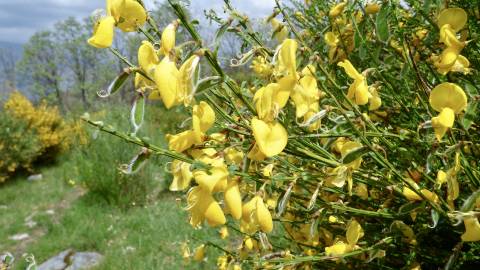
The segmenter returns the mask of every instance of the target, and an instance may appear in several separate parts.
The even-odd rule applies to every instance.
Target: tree
[[[101,64],[97,59],[102,59],[104,52],[94,49],[86,43],[92,28],[87,19],[83,24],[78,22],[75,18],[71,17],[63,21],[59,22],[55,26],[55,35],[59,49],[58,56],[65,73],[69,75],[64,77],[71,79],[67,82],[70,87],[68,88],[79,92],[83,106],[86,110],[89,106],[88,93],[90,82],[98,79],[95,72],[96,68]]]
[[[61,68],[59,64],[58,52],[58,48],[55,42],[54,35],[51,31],[42,31],[34,34],[24,47],[23,57],[19,63],[19,70],[31,83],[29,89],[32,94],[38,98],[42,98],[51,99],[54,95],[58,105],[63,112],[65,108],[62,96],[61,85]]]
[[[0,48],[0,82],[4,83],[3,84],[2,86],[3,88],[4,86],[5,90],[10,90],[15,88],[16,70],[15,66],[16,62],[16,59],[13,50],[5,48]]]

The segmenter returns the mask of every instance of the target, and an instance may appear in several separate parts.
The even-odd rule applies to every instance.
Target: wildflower
[[[244,153],[235,149],[234,147],[229,147],[224,150],[224,151],[226,162],[232,164],[236,164],[238,165],[242,164],[244,156]]]
[[[261,56],[256,56],[252,61],[250,68],[252,68],[254,72],[258,75],[262,77],[267,77],[271,75],[273,71],[273,69],[271,65],[266,61],[265,57]]]
[[[188,149],[193,145],[195,144],[196,140],[194,132],[192,130],[188,130],[175,135],[166,134],[166,138],[167,140],[169,145],[169,149],[179,153],[184,151]]]
[[[164,30],[162,33],[161,38],[161,47],[160,51],[163,55],[167,56],[172,50],[175,46],[175,37],[176,27],[177,27],[176,23],[170,23]]]
[[[281,153],[287,144],[288,139],[288,135],[286,130],[280,123],[276,122],[267,123],[257,118],[253,118],[251,122],[254,137],[260,151],[267,157],[271,157]]]
[[[231,214],[233,218],[238,219],[240,219],[242,215],[242,200],[240,190],[238,184],[238,179],[234,179],[230,181],[224,194],[225,205],[228,210],[227,212]]]
[[[221,239],[225,239],[228,238],[229,234],[228,229],[226,226],[222,226],[224,227],[221,227],[220,231],[219,231]]]
[[[465,232],[461,237],[462,241],[480,241],[480,225],[479,221],[477,217],[468,217],[463,220],[464,222],[465,228]]]
[[[345,60],[338,63],[338,67],[339,66],[343,67],[345,71],[350,78],[354,79],[354,82],[350,86],[347,94],[347,98],[348,98],[358,105],[363,105],[367,104],[371,95],[368,90],[368,86],[365,77],[356,70],[350,62],[349,60]]]
[[[184,190],[190,185],[191,180],[193,176],[191,171],[190,170],[190,164],[188,163],[177,160],[174,160],[171,164],[171,168],[173,176],[173,179],[171,184],[169,188],[169,190],[173,191],[177,191]]]
[[[434,129],[437,140],[441,140],[441,139],[449,128],[453,127],[454,122],[455,118],[455,114],[461,113],[467,106],[467,98],[464,92],[458,85],[451,83],[446,82],[438,85],[431,91],[429,99],[430,104],[434,110],[440,113],[438,116],[432,118],[432,125]]]
[[[268,233],[272,231],[273,225],[272,217],[262,198],[258,195],[257,195],[245,204],[242,209],[242,217],[241,230],[249,233],[253,233],[259,229],[264,232]]]
[[[254,97],[254,101],[259,118],[268,121],[273,121],[277,116],[280,111],[287,103],[288,99],[290,95],[291,88],[293,88],[294,82],[286,80],[282,80],[282,83],[271,83],[266,86],[261,88],[255,93]]]
[[[347,2],[342,2],[338,4],[337,4],[330,9],[329,14],[330,17],[336,17],[340,15],[343,11],[345,7],[347,4]]]
[[[298,46],[297,40],[292,39],[285,39],[280,46],[278,54],[277,72],[283,76],[290,76],[296,78],[297,73],[296,72],[296,53]]]
[[[163,59],[155,69],[154,75],[154,79],[158,90],[149,95],[149,99],[157,99],[161,98],[164,104],[167,109],[171,108],[176,103],[177,89],[178,84],[177,79],[179,72],[174,62],[167,56],[163,58]]]
[[[456,34],[459,31],[464,27],[467,21],[467,14],[462,8],[447,8],[442,11],[437,18],[440,31],[440,42],[445,44],[447,46],[439,56],[433,56],[434,64],[437,68],[438,72],[444,75],[451,71],[456,72],[462,72],[466,74],[470,72],[468,59],[459,54],[466,44],[457,39]]]
[[[373,14],[378,13],[380,9],[380,5],[376,3],[370,3],[365,6],[365,10],[366,14]]]
[[[295,104],[296,110],[296,116],[297,118],[305,116],[309,112],[316,113],[318,110],[318,102],[320,95],[319,90],[317,86],[317,82],[312,72],[315,71],[314,67],[309,65],[303,69],[302,73],[305,74],[299,81],[294,88],[291,94],[291,98]]]
[[[177,78],[177,82],[176,101],[177,104],[182,103],[186,106],[190,105],[192,101],[195,90],[194,81],[194,75],[200,61],[200,57],[197,55],[193,55],[185,61],[180,68]]]
[[[194,252],[193,259],[198,262],[203,261],[205,257],[205,252],[206,246],[203,244],[196,248]]]
[[[325,248],[325,254],[328,256],[340,256],[349,252],[353,251],[356,247],[358,240],[364,236],[363,230],[359,223],[353,218],[349,223],[347,227],[346,236],[347,244],[342,241],[338,241],[334,244]]]
[[[154,69],[156,65],[158,65],[160,61],[156,52],[152,44],[148,41],[142,41],[142,45],[139,47],[138,52],[138,59],[139,65],[142,69],[144,71],[148,74],[151,74]]]
[[[205,132],[214,124],[215,120],[215,114],[212,108],[205,102],[201,101],[199,105],[195,105],[193,108],[192,119],[192,129],[194,133],[196,143],[198,144],[203,142],[203,137],[205,136]]]
[[[270,21],[271,26],[272,26],[274,34],[272,35],[278,40],[276,41],[281,42],[283,41],[287,38],[288,34],[288,30],[284,24],[283,24],[275,18],[271,18]]]
[[[213,159],[206,163],[213,166],[208,171],[202,170],[197,170],[193,172],[193,176],[197,184],[205,190],[210,192],[219,191],[223,191],[227,188],[228,167],[224,164],[223,159],[216,159],[218,160]]]
[[[93,36],[88,41],[89,44],[98,48],[106,48],[110,47],[113,41],[114,31],[115,26],[126,32],[133,32],[137,30],[137,28],[145,23],[147,16],[146,12],[142,5],[134,0],[109,0],[107,3],[107,13],[105,17],[101,18],[95,22]]]
[[[191,217],[190,222],[192,226],[197,227],[205,220],[207,221],[209,225],[213,227],[225,224],[226,220],[223,212],[219,204],[214,199],[209,190],[206,189],[200,186],[195,186],[197,187],[192,188],[187,195],[188,208],[186,208],[190,211]]]

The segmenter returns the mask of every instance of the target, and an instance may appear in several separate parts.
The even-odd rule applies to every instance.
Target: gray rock
[[[16,234],[9,237],[10,240],[18,241],[22,241],[28,239],[30,237],[28,233],[18,233],[20,234]]]
[[[102,259],[103,259],[103,255],[95,252],[75,252],[70,249],[65,251],[64,251],[53,257],[48,260],[39,266],[38,266],[37,270],[80,270],[89,269],[99,264]]]
[[[39,181],[43,179],[43,175],[41,174],[33,174],[35,175],[31,175],[26,179],[29,181]]]
[[[66,258],[70,256],[74,252],[71,250],[66,250],[51,258],[46,261],[39,266],[38,265],[37,270],[61,270],[65,269],[68,265],[65,261]]]

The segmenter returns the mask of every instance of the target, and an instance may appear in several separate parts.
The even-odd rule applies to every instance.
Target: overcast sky
[[[55,22],[73,16],[80,19],[89,16],[95,9],[104,8],[105,0],[0,0],[0,41],[16,43],[25,43],[34,32],[47,29],[53,26]],[[250,15],[258,17],[266,16],[271,12],[274,5],[274,0],[232,0],[232,4],[240,10]],[[194,12],[199,16],[203,14],[202,10],[212,8],[221,9],[223,2],[222,0],[191,0]],[[154,0],[145,0],[148,9],[153,5]]]

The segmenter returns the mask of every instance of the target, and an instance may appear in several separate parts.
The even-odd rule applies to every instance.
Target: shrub
[[[106,134],[98,133],[98,130],[92,130],[87,144],[74,150],[71,157],[74,173],[70,169],[65,172],[67,179],[73,178],[88,190],[90,194],[112,205],[125,208],[144,205],[153,196],[164,189],[166,183],[165,174],[163,168],[165,162],[165,158],[157,157],[135,174],[127,174],[123,172],[125,165],[129,163],[134,156],[141,151],[140,147],[132,145],[125,145],[120,139],[112,138]],[[125,123],[128,118],[124,111],[116,106],[107,106],[105,109],[92,114],[92,118],[105,121],[120,129],[125,128]],[[165,129],[167,125],[154,125],[143,128],[153,130],[157,134]]]
[[[293,1],[291,7],[283,7],[278,0],[276,10],[267,20],[273,26],[272,35],[280,44],[273,48],[254,31],[249,19],[237,12],[227,0],[225,10],[229,18],[223,19],[212,11],[206,15],[219,24],[212,50],[200,36],[196,23],[189,19],[180,1],[168,0],[179,19],[159,33],[151,18],[141,31],[147,35],[138,52],[138,66],[127,63],[136,77],[137,101],[145,98],[162,100],[167,109],[184,106],[192,113],[178,134],[167,134],[168,149],[136,134],[121,132],[108,125],[85,118],[87,122],[103,131],[149,149],[151,153],[176,159],[169,165],[173,176],[171,191],[185,191],[184,203],[190,215],[190,225],[199,228],[205,224],[213,227],[222,226],[222,236],[227,238],[227,226],[232,232],[229,245],[220,245],[213,239],[190,254],[187,246],[184,250],[185,258],[203,261],[208,246],[218,248],[226,253],[218,258],[219,269],[240,269],[240,265],[260,269],[311,269],[324,268],[421,269],[454,268],[475,266],[480,238],[480,216],[479,125],[478,105],[479,97],[478,8],[473,1],[450,1],[447,7],[441,1],[361,1]],[[112,16],[100,20],[89,43],[98,48],[111,47],[115,25],[132,31],[147,20],[147,14],[140,2],[130,0],[130,6],[118,9],[122,21]],[[235,65],[247,64],[252,58],[252,80],[237,82],[223,68],[217,57],[219,39],[228,30],[237,34],[244,44]],[[180,50],[174,49],[176,27],[183,27],[194,41]],[[215,76],[202,75],[197,67],[199,62],[208,64]]]
[[[1,158],[3,167],[8,169],[2,171],[3,181],[17,170],[23,168],[32,171],[34,162],[40,162],[44,163],[53,160],[60,154],[67,150],[74,141],[79,144],[85,144],[85,138],[80,121],[68,123],[61,116],[56,107],[50,107],[44,102],[36,107],[24,96],[19,92],[13,92],[3,105],[4,109],[2,113],[2,138],[1,143],[3,147]]]
[[[72,140],[72,128],[64,121],[57,108],[48,106],[46,102],[42,101],[40,105],[36,107],[24,96],[19,92],[17,91],[12,93],[4,105],[4,111],[15,118],[26,122],[29,128],[35,130],[38,135],[38,139],[41,147],[40,151],[43,157],[54,157],[69,147]]]
[[[24,121],[14,118],[10,114],[0,111],[0,183],[4,182],[11,174],[20,169],[24,169],[28,171],[32,169],[32,163],[38,158],[41,153],[41,146],[36,131],[29,128],[29,125]]]

